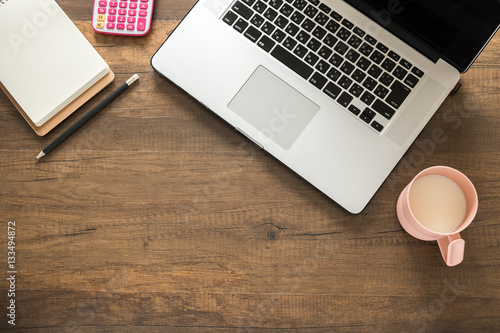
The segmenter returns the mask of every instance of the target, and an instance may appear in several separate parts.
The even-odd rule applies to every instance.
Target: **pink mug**
[[[462,173],[455,169],[444,166],[435,166],[426,169],[417,174],[414,178],[405,188],[400,195],[397,204],[397,216],[402,226],[409,234],[418,239],[428,241],[433,241],[437,240],[442,256],[448,266],[455,266],[462,262],[464,257],[465,241],[461,238],[459,233],[465,229],[472,221],[477,211],[478,205],[478,200],[477,193],[471,181]],[[462,191],[465,198],[465,216],[462,222],[453,231],[447,232],[434,231],[423,225],[415,216],[410,205],[410,192],[414,185],[416,180],[428,175],[434,175],[443,176],[454,182]]]

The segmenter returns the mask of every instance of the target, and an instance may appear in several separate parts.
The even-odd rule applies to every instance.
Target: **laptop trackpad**
[[[259,143],[264,144],[268,140],[272,140],[284,149],[288,150],[304,130],[319,110],[319,106],[314,103],[261,65],[254,72],[228,105],[229,108],[244,119],[262,133],[258,138]]]

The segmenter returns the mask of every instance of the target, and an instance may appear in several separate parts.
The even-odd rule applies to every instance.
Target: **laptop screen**
[[[346,0],[359,8],[374,19],[380,24],[397,35],[404,40],[409,36],[417,39],[435,51],[441,57],[454,65],[462,72],[466,70],[475,59],[500,25],[500,0]],[[394,22],[399,27],[394,32]]]

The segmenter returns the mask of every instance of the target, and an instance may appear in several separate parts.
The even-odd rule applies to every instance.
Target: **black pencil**
[[[37,161],[46,155],[57,146],[62,142],[70,135],[84,124],[93,116],[106,106],[128,88],[132,84],[139,79],[139,75],[135,74],[121,86],[101,102],[94,108],[84,116],[80,119],[67,130],[56,139],[43,150],[39,154],[36,158]]]

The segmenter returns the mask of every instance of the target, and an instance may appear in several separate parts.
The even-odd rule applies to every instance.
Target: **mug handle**
[[[463,260],[464,257],[465,241],[461,238],[459,233],[449,235],[438,238],[437,240],[442,256],[444,260],[448,266],[454,266],[460,264]]]

